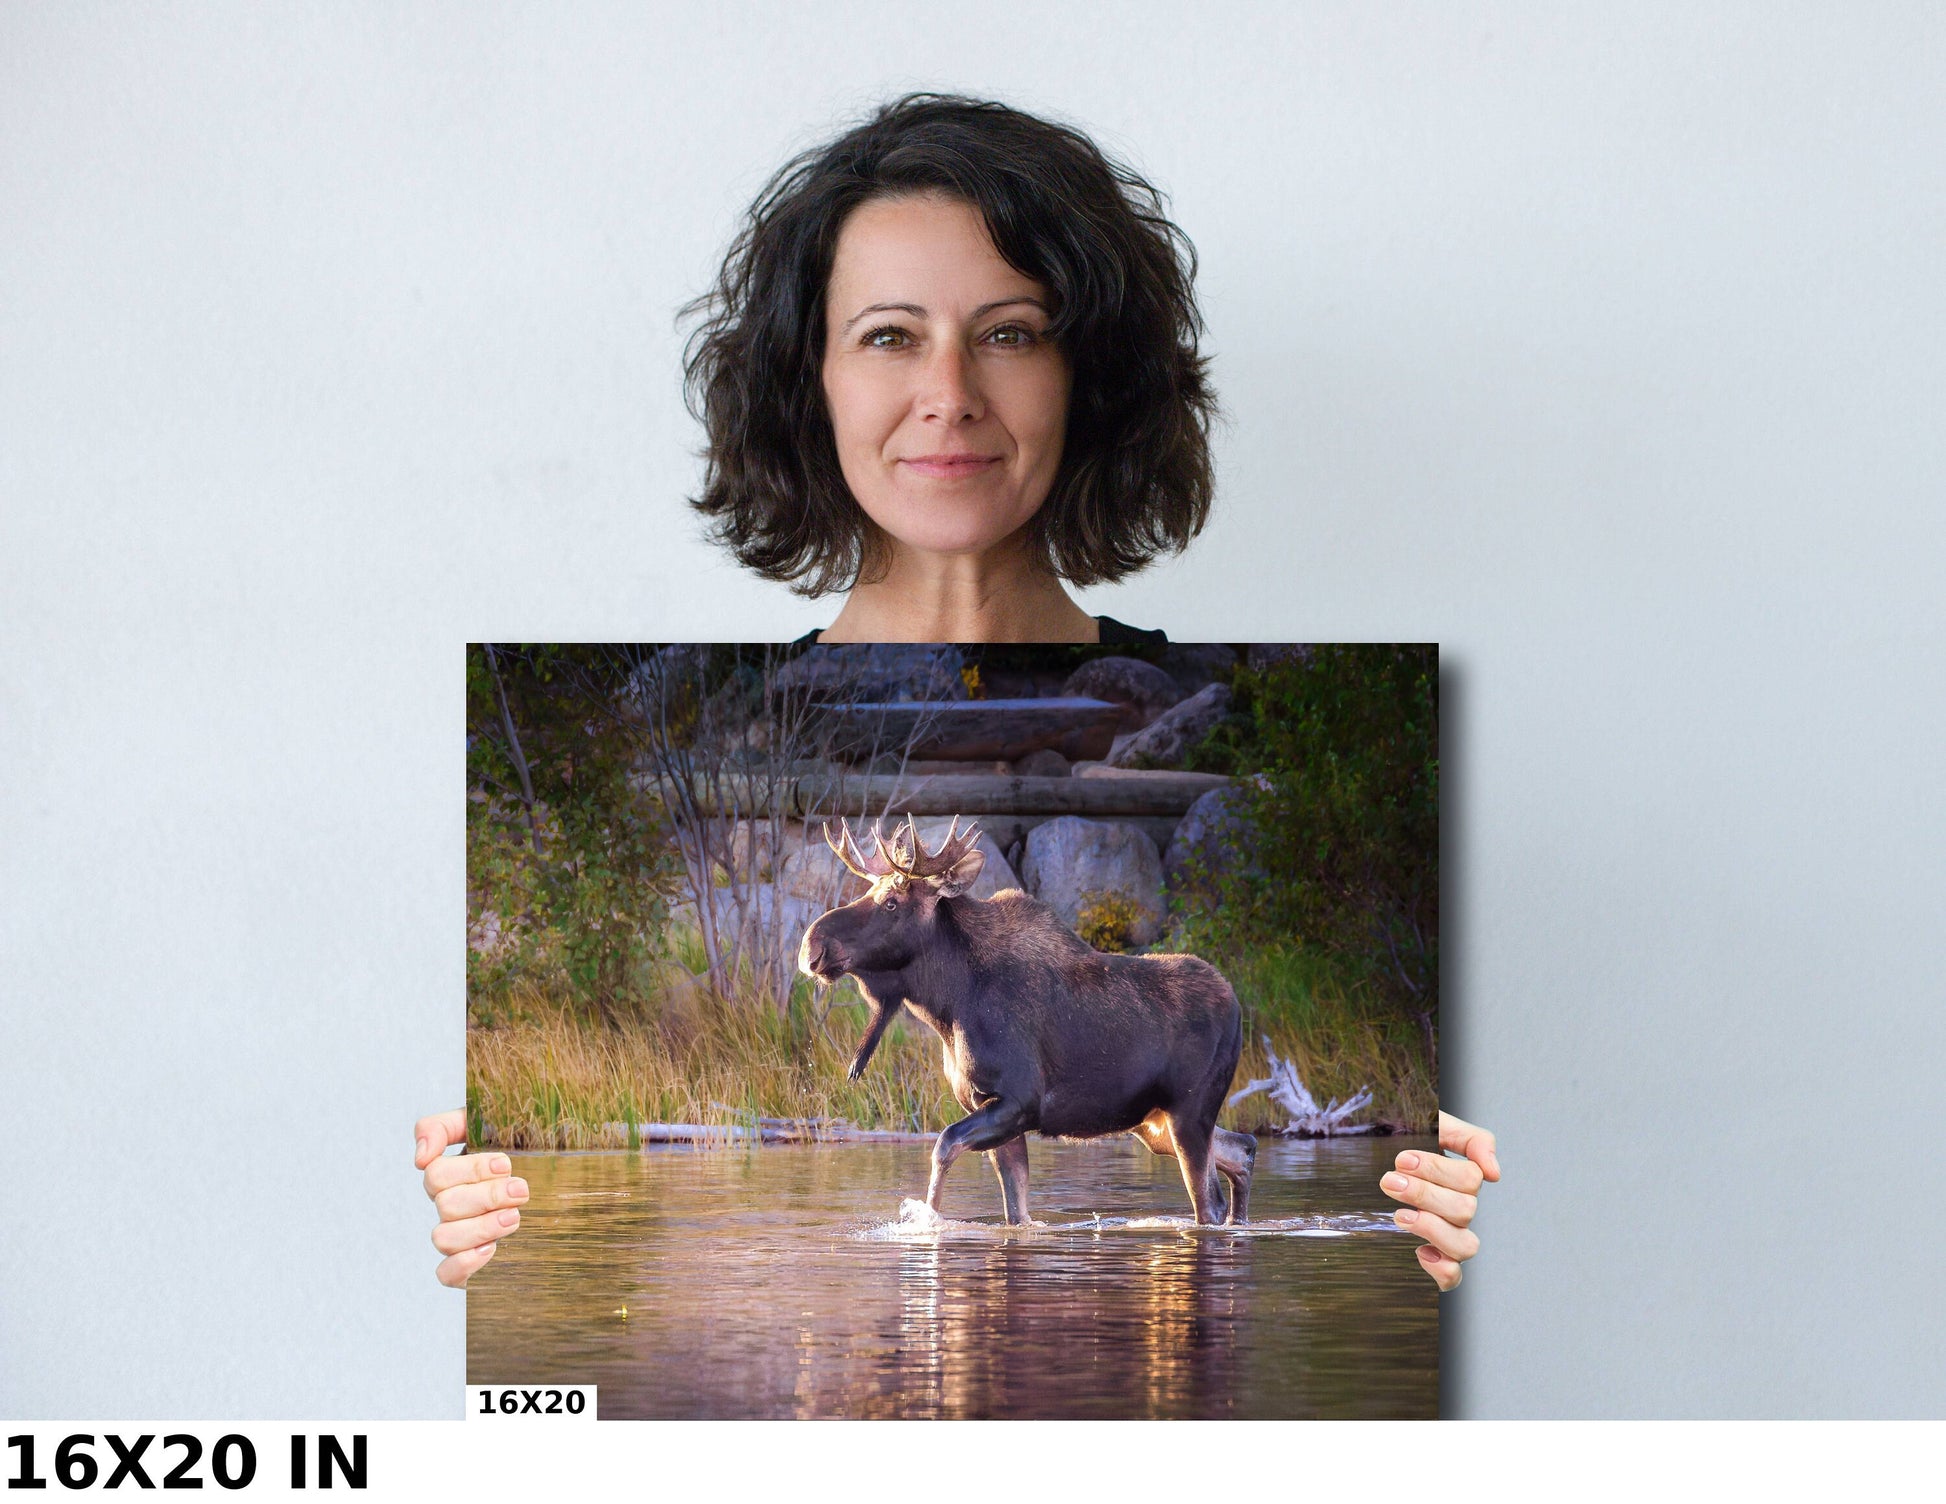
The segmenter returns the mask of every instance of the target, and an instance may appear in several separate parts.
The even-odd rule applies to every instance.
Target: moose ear
[[[970,891],[985,863],[985,856],[977,846],[966,852],[951,868],[933,879],[941,897],[959,897]]]

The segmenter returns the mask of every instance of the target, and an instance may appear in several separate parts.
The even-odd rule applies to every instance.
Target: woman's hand
[[[1396,1168],[1379,1182],[1386,1194],[1407,1205],[1395,1213],[1395,1222],[1427,1241],[1417,1250],[1421,1264],[1443,1293],[1459,1285],[1462,1275],[1460,1263],[1478,1253],[1479,1239],[1468,1227],[1477,1209],[1477,1193],[1483,1180],[1500,1180],[1493,1133],[1440,1111],[1438,1121],[1439,1146],[1464,1158],[1407,1150],[1396,1156]]]
[[[440,1222],[431,1235],[435,1247],[446,1256],[437,1268],[437,1279],[446,1286],[459,1288],[493,1256],[499,1239],[512,1234],[519,1226],[518,1206],[528,1200],[527,1182],[512,1176],[509,1157],[499,1153],[444,1156],[445,1148],[465,1138],[466,1116],[462,1109],[422,1118],[415,1126],[416,1146],[415,1166],[424,1170],[424,1188],[439,1210]]]

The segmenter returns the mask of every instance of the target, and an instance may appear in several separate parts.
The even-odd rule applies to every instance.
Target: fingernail
[[[1440,1257],[1439,1251],[1432,1244],[1422,1244],[1417,1251],[1420,1257],[1427,1263],[1437,1263]]]
[[[528,1183],[523,1179],[515,1177],[508,1182],[507,1193],[511,1199],[520,1200],[526,1199],[529,1193]]]
[[[1397,1164],[1399,1169],[1409,1171],[1419,1169],[1420,1162],[1418,1154],[1413,1152],[1404,1152],[1398,1158]]]
[[[1383,1188],[1390,1192],[1401,1193],[1407,1190],[1409,1186],[1409,1180],[1403,1175],[1393,1173],[1385,1176],[1382,1182]]]
[[[428,1140],[422,1137],[417,1139],[416,1143],[415,1162],[426,1157],[428,1149]]]
[[[1395,1212],[1395,1221],[1401,1225],[1409,1225],[1417,1221],[1419,1213],[1413,1208],[1404,1208]]]
[[[518,1225],[520,1218],[520,1213],[514,1209],[502,1210],[498,1215],[499,1222],[503,1227],[512,1228]]]
[[[495,1154],[489,1164],[490,1172],[495,1175],[503,1175],[511,1173],[511,1163],[509,1157],[503,1154]]]
[[[1490,1152],[1488,1158],[1491,1166],[1496,1176],[1498,1176],[1500,1169],[1497,1159],[1497,1155]]]

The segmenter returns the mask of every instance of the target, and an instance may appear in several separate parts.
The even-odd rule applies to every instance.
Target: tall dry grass
[[[816,1006],[794,1002],[789,1016],[703,1000],[700,1010],[682,1004],[605,1029],[560,1000],[530,995],[510,1022],[468,1032],[468,1108],[476,1126],[492,1125],[494,1141],[506,1147],[598,1147],[627,1139],[604,1125],[653,1123],[734,1124],[754,1116],[843,1120],[860,1127],[934,1130],[961,1115],[945,1084],[936,1037],[907,1017],[890,1029],[862,1080],[845,1079],[851,1054],[866,1025],[863,1004],[834,1005],[820,1023]]]
[[[1243,1008],[1246,1038],[1235,1086],[1270,1075],[1264,1036],[1279,1056],[1290,1061],[1320,1106],[1371,1087],[1374,1100],[1355,1121],[1380,1123],[1396,1131],[1428,1132],[1436,1125],[1438,1097],[1433,1038],[1426,1021],[1399,1016],[1376,989],[1362,984],[1328,957],[1293,947],[1248,952],[1219,961]],[[1280,1125],[1280,1116],[1261,1092],[1224,1112],[1223,1124],[1250,1132]]]

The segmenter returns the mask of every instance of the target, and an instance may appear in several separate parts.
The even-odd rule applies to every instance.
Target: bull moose
[[[1216,968],[1190,955],[1121,955],[1097,951],[1068,929],[1047,905],[1014,888],[982,901],[969,895],[984,862],[976,826],[959,833],[956,815],[939,850],[928,853],[910,817],[890,842],[874,827],[874,851],[866,857],[847,825],[829,845],[850,871],[871,883],[863,897],[822,914],[802,936],[799,969],[826,982],[851,974],[873,1012],[848,1071],[859,1078],[901,1006],[909,1007],[939,1034],[952,1093],[969,1114],[942,1131],[934,1147],[927,1203],[937,1213],[944,1179],[956,1159],[969,1149],[991,1153],[1009,1225],[1028,1221],[1028,1134],[1084,1139],[1131,1131],[1156,1154],[1178,1158],[1198,1223],[1214,1223],[1223,1212],[1219,1175],[1231,1185],[1227,1221],[1245,1222],[1257,1140],[1215,1126],[1241,1052],[1241,1013],[1233,989]]]

